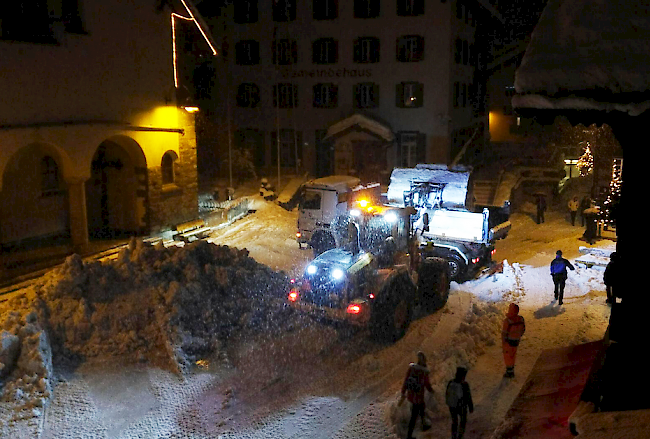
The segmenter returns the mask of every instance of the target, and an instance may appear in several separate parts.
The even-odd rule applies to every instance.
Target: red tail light
[[[301,233],[299,232],[297,232],[296,235],[297,238],[300,238],[301,237]]]
[[[491,255],[494,255],[496,253],[496,249],[494,249],[491,251]]]
[[[346,312],[350,314],[359,314],[361,311],[361,307],[359,304],[353,303],[347,306]]]
[[[288,296],[288,300],[292,302],[294,302],[298,301],[299,297],[299,294],[297,290],[293,290],[293,289],[289,292]]]

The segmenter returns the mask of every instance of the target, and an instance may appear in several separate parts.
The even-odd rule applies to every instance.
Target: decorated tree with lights
[[[602,210],[602,221],[604,222],[605,228],[616,226],[616,211],[620,199],[622,183],[622,176],[623,158],[614,158],[612,161],[612,171],[611,180],[608,193],[603,203]]]
[[[577,166],[581,177],[585,177],[592,172],[594,165],[594,157],[590,146],[590,142],[586,141],[584,147],[582,154],[579,158],[576,166]]]

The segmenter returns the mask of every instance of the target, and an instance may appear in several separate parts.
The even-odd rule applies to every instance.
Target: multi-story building
[[[232,147],[249,149],[257,167],[272,176],[276,169],[285,172],[309,172],[313,175],[356,174],[364,178],[386,178],[393,166],[412,166],[419,162],[448,163],[485,121],[477,81],[476,27],[479,20],[493,20],[498,14],[486,1],[476,0],[299,0],[236,0],[212,24],[224,35],[224,62],[218,65],[219,88],[217,123],[230,129],[223,129],[217,145],[226,145],[230,131]]]
[[[45,2],[6,2],[0,9],[0,174],[0,241],[3,250],[57,242],[69,244],[82,251],[91,239],[130,235],[163,229],[197,217],[197,173],[194,116],[178,106],[174,30],[176,22],[189,23],[204,40],[206,51],[211,51],[209,34],[199,23],[196,11],[189,1],[161,2],[159,8],[154,1],[125,2],[117,0],[49,0]]]

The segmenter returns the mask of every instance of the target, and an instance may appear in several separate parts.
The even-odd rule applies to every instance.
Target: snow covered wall
[[[472,192],[470,189],[470,179],[471,169],[466,167],[456,167],[450,170],[446,165],[430,164],[419,164],[414,168],[395,168],[391,174],[390,182],[387,193],[388,203],[403,206],[404,204],[404,192],[410,191],[412,182],[444,183],[445,186],[442,192],[442,207],[452,209],[472,209]]]

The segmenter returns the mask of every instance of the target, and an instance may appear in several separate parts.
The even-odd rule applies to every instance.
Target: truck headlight
[[[331,274],[332,278],[336,280],[340,280],[344,276],[344,272],[340,269],[337,268],[337,269],[332,270]]]
[[[397,215],[394,213],[396,212],[389,212],[384,215],[384,220],[389,223],[395,223],[397,220]]]
[[[317,267],[314,265],[309,265],[306,270],[308,274],[312,275],[316,273],[317,271]]]

